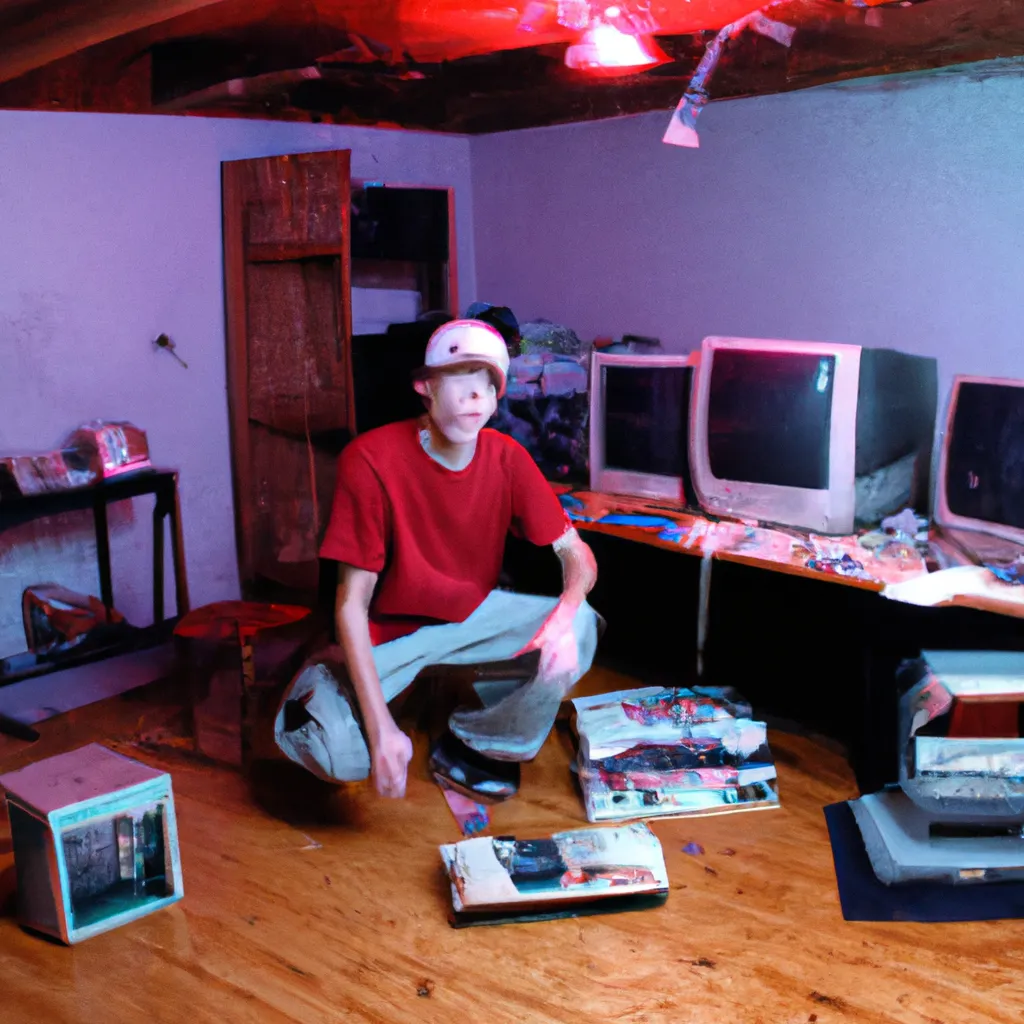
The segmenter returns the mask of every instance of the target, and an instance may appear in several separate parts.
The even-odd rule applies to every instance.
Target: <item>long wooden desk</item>
[[[697,594],[696,669],[703,673],[710,652],[710,675],[740,685],[760,685],[766,709],[776,700],[762,648],[750,647],[751,613],[732,622],[721,608],[732,600],[728,583],[716,616],[711,592],[714,563],[729,563],[812,581],[838,584],[842,592],[822,595],[816,604],[836,611],[828,623],[808,628],[798,612],[763,610],[779,624],[779,642],[786,653],[773,666],[784,688],[793,686],[791,668],[804,678],[820,670],[822,688],[805,692],[847,704],[844,741],[862,793],[874,791],[896,778],[898,694],[894,683],[901,660],[919,655],[926,646],[1024,646],[1024,631],[1016,628],[1024,613],[1024,586],[1000,581],[989,569],[973,564],[932,530],[931,547],[946,568],[935,572],[912,544],[889,544],[878,533],[844,537],[824,537],[795,530],[773,529],[731,521],[714,521],[671,505],[553,485],[576,528],[701,559]],[[978,620],[965,624],[962,617],[994,612],[1003,627],[982,630]],[[722,666],[723,649],[738,647],[750,657],[738,667],[735,658]],[[834,676],[835,658],[846,664],[846,689]],[[676,672],[688,673],[686,656],[671,659]],[[634,631],[629,642],[647,645],[652,639]],[[729,622],[727,633],[716,632],[715,622]]]
[[[881,593],[888,598],[919,603],[915,593],[932,573],[924,557],[915,548],[897,543],[886,545],[876,532],[830,538],[797,530],[769,528],[732,521],[714,521],[670,504],[552,485],[577,529],[602,533],[688,555],[725,561]],[[932,607],[957,606],[1024,618],[1024,586],[1002,582],[981,566],[975,566],[933,530],[932,541],[949,567],[967,573],[970,593],[952,593]]]

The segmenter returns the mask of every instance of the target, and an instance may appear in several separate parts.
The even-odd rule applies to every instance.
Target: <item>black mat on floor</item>
[[[824,807],[824,812],[831,842],[840,901],[844,918],[849,921],[957,922],[1024,918],[1024,882],[1008,882],[956,885],[943,883],[917,882],[888,886],[879,881],[874,872],[853,813],[846,801]]]

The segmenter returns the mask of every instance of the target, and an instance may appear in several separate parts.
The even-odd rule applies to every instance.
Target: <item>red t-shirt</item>
[[[498,584],[508,532],[542,546],[553,544],[570,524],[556,496],[527,451],[515,440],[490,428],[481,430],[472,462],[459,472],[443,467],[422,448],[418,420],[407,420],[372,430],[354,439],[341,453],[332,512],[319,554],[380,575],[370,610],[371,640],[376,646],[431,623],[464,621]]]

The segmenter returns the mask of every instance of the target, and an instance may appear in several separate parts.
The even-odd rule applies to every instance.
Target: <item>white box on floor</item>
[[[182,899],[183,891],[171,776],[94,743],[0,777],[8,805],[14,850],[20,924],[72,944],[127,923]]]

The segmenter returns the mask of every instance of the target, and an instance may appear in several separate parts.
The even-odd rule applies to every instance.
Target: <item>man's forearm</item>
[[[385,699],[373,657],[367,610],[353,603],[340,605],[336,616],[340,643],[344,651],[348,673],[355,689],[368,739],[372,743],[393,721]]]
[[[597,574],[596,560],[589,546],[573,531],[555,545],[555,550],[561,562],[563,578],[563,588],[560,602],[574,610],[581,606],[596,582]]]

